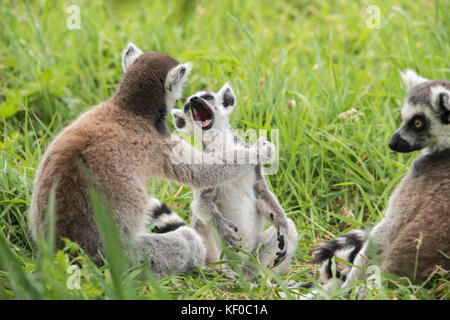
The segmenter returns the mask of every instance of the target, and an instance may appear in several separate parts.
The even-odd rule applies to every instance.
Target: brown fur
[[[392,225],[398,227],[396,231],[392,232],[393,236],[388,246],[383,250],[381,267],[385,271],[421,281],[425,280],[438,265],[450,271],[450,261],[440,251],[450,256],[450,227],[449,223],[450,213],[450,203],[449,199],[450,187],[450,149],[446,151],[420,157],[414,162],[412,170],[401,182],[397,187],[391,198],[390,209],[397,213]],[[418,262],[416,267],[416,257],[418,257]],[[417,245],[420,238],[421,244]]]
[[[176,60],[164,54],[154,52],[142,54],[128,67],[116,93],[111,99],[100,104],[83,114],[57,136],[47,149],[36,173],[30,211],[30,220],[34,238],[38,238],[46,233],[47,207],[51,188],[56,182],[56,232],[57,248],[61,248],[63,244],[61,238],[66,237],[78,243],[98,264],[101,260],[99,254],[103,251],[93,213],[88,188],[88,179],[85,168],[95,176],[96,187],[105,193],[111,204],[123,239],[130,239],[143,245],[151,243],[150,235],[144,233],[144,227],[149,200],[146,187],[146,179],[150,176],[172,180],[195,187],[212,186],[236,177],[250,169],[251,165],[223,164],[178,164],[174,162],[172,152],[176,146],[187,152],[200,153],[184,141],[171,135],[167,129],[165,121],[167,112],[165,80],[168,72],[179,64]],[[171,249],[164,247],[164,235],[154,235],[157,241],[147,247],[154,251],[149,255],[162,256]],[[162,261],[163,268],[169,270],[168,262]],[[170,241],[179,244],[184,243],[172,237]],[[189,228],[183,227],[183,235],[189,232]],[[178,256],[179,252],[174,252],[173,257]],[[194,254],[185,251],[183,255]],[[146,236],[137,240],[140,235]]]

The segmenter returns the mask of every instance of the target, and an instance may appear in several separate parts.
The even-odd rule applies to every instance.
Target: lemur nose
[[[191,101],[195,101],[199,99],[197,96],[195,96],[190,99]]]

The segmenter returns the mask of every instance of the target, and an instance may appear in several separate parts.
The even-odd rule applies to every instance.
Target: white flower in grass
[[[351,109],[341,113],[338,115],[338,119],[342,121],[353,122],[358,122],[360,117],[362,117],[364,114],[354,108],[351,108]]]

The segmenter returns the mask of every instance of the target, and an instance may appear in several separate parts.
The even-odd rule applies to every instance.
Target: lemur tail
[[[353,263],[357,255],[367,239],[367,232],[363,230],[353,230],[346,234],[321,244],[318,247],[314,252],[314,256],[313,263],[321,263],[322,265],[320,279],[323,280],[332,278],[331,261],[333,257],[338,257],[351,263]],[[337,266],[336,277],[345,281],[347,268],[345,265],[344,268]]]
[[[321,244],[318,247],[314,252],[314,263],[321,263],[331,258],[337,254],[339,250],[344,250],[349,252],[348,257],[349,262],[353,263],[355,257],[362,247],[367,238],[366,231],[357,229],[359,230],[353,230],[346,234]]]
[[[175,230],[182,226],[186,225],[185,224],[182,218],[176,213],[170,210],[166,204],[162,202],[157,199],[152,199],[152,203],[149,209],[150,222],[153,224],[163,233]]]

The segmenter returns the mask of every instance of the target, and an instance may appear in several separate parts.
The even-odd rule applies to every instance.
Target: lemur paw
[[[216,220],[216,225],[224,240],[228,245],[237,247],[240,245],[236,242],[241,240],[241,238],[235,233],[239,231],[238,230],[237,226],[230,220],[223,217],[220,217],[222,218]]]
[[[287,245],[286,241],[287,237],[287,231],[280,230],[277,232],[278,248],[281,250],[276,253],[277,257],[274,261],[273,267],[278,265],[283,261],[285,260],[287,252]]]
[[[252,148],[256,148],[257,158],[258,163],[267,163],[271,161],[275,155],[275,145],[268,141],[263,137],[260,137],[252,147]]]

